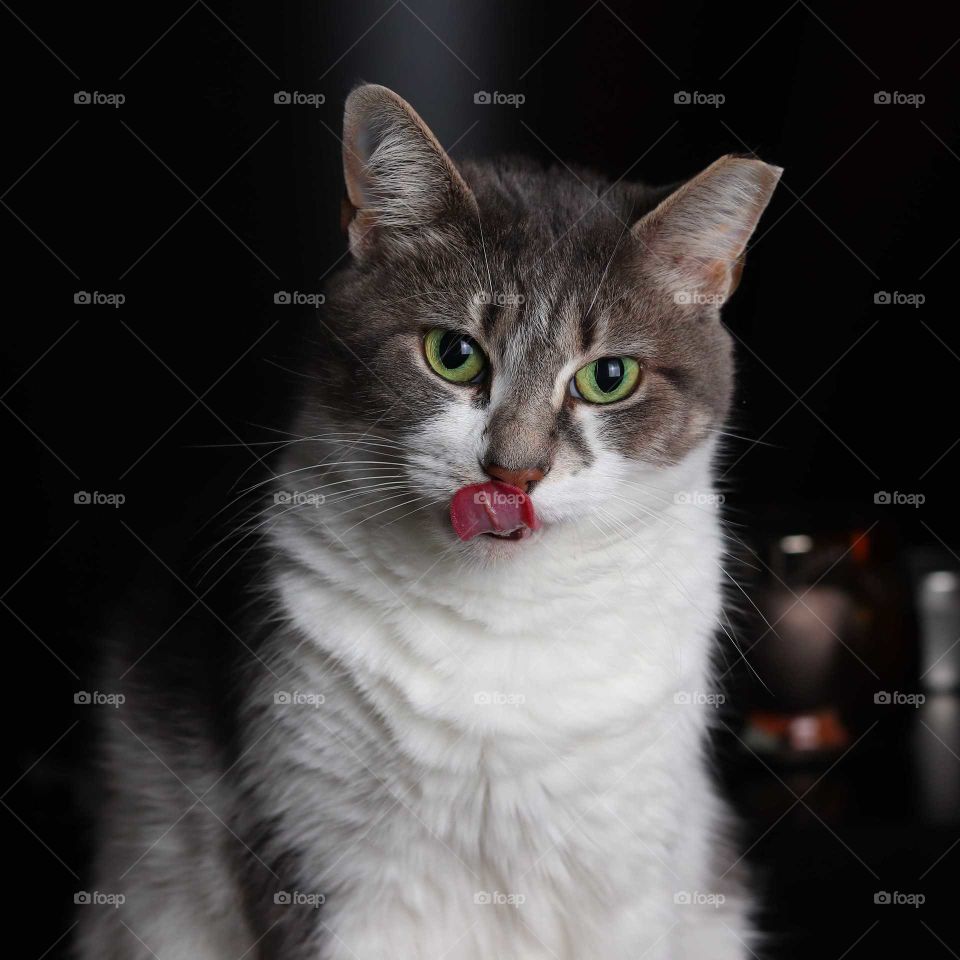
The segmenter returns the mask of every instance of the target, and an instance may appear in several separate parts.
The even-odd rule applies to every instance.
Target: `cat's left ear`
[[[475,212],[476,202],[467,184],[426,124],[403,98],[383,86],[368,84],[354,89],[347,98],[344,117],[343,162],[347,196],[344,206],[344,221],[352,254],[361,260],[381,242],[406,242],[431,225],[464,211]]]
[[[642,248],[640,255],[644,272],[660,286],[666,288],[678,303],[722,304],[739,283],[746,245],[772,195],[783,169],[752,158],[725,155],[670,195],[634,225],[631,232]]]

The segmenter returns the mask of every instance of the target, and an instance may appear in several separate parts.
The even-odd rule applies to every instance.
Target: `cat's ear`
[[[633,226],[632,233],[642,246],[641,256],[645,272],[670,292],[677,302],[721,304],[736,288],[742,271],[745,247],[778,182],[782,169],[752,158],[724,156],[671,194]]]
[[[347,98],[344,117],[343,162],[347,194],[343,216],[351,251],[358,258],[363,258],[382,240],[403,240],[459,211],[475,209],[475,200],[468,186],[431,131],[409,104],[394,92],[382,86],[370,84],[356,87]]]

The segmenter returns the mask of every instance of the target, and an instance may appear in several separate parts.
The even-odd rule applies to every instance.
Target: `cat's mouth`
[[[477,536],[483,535],[515,541],[524,539],[541,526],[530,497],[518,488],[496,480],[462,487],[452,498],[450,510],[451,522],[455,532],[462,541],[468,541]]]

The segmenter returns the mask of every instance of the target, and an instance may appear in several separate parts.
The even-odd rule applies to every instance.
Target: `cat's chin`
[[[530,528],[522,527],[508,533],[500,533],[488,532],[480,536],[491,538],[496,540],[513,541],[517,541],[529,538],[533,532]]]
[[[476,536],[462,544],[464,555],[483,561],[495,562],[508,560],[524,553],[530,544],[541,536],[542,530],[534,530],[524,527],[508,533],[486,533]]]

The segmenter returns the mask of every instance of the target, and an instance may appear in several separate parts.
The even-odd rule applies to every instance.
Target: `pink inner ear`
[[[725,294],[729,292],[730,279],[731,275],[730,265],[727,261],[718,259],[703,265],[703,285],[713,292]]]
[[[737,286],[743,266],[744,249],[775,186],[781,170],[758,161],[745,158],[723,157],[669,196],[632,228],[647,252],[664,265],[669,275],[659,274],[657,280],[676,290],[696,291],[726,299]]]
[[[411,107],[394,92],[377,85],[365,85],[357,88],[348,96],[344,114],[343,165],[348,199],[356,211],[347,227],[351,251],[360,258],[376,243],[398,230],[415,230],[436,218],[452,200],[474,209],[475,201],[466,183],[431,131]]]
[[[348,197],[343,197],[341,203],[341,230],[346,233],[357,212],[357,208],[353,204]]]

